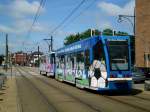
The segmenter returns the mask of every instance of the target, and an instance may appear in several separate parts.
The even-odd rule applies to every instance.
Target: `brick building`
[[[150,71],[150,0],[136,0],[136,33],[135,37],[136,37],[135,44],[135,48],[136,50],[135,49],[136,59],[136,66],[142,68],[148,68]]]
[[[16,52],[13,56],[13,64],[24,65],[28,64],[27,63],[27,53],[19,52],[17,54]]]

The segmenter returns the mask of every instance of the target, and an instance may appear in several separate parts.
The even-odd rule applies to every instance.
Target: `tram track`
[[[128,95],[129,97],[133,97],[143,100],[150,101],[150,98],[145,98],[140,96],[134,95],[130,96],[132,95]],[[38,74],[38,72],[36,72],[30,69],[30,71],[31,71]]]
[[[47,111],[50,112],[57,112],[57,109],[50,103],[52,102],[49,102],[48,98],[44,95],[40,89],[36,87],[36,85],[29,80],[26,76],[24,76],[22,72],[17,68],[17,70],[21,76],[24,80],[25,81],[29,83],[37,92],[40,96],[45,104],[48,105],[49,110]],[[25,112],[22,110],[24,110],[22,104],[23,106],[22,101],[18,102],[20,103],[22,108],[21,111],[21,112]],[[20,94],[19,97],[21,97]]]
[[[138,96],[130,96],[133,97],[143,100],[150,101],[150,99],[148,98],[146,98]]]
[[[16,111],[20,112],[24,112],[23,109],[23,105],[21,99],[21,95],[20,97],[19,91],[20,87],[18,81],[16,77],[17,72],[16,69],[14,75],[15,73],[15,81],[16,85],[17,89],[16,87],[17,95],[17,108],[18,110]]]
[[[87,106],[93,110],[97,112],[102,112],[101,108],[100,110],[99,107],[95,107],[92,105],[86,102],[81,100],[80,98],[76,97],[73,95],[65,91],[64,90],[57,87],[51,84],[46,81],[41,79],[42,78],[38,78],[34,76],[29,72],[25,70],[21,69],[31,75],[38,80],[47,85],[54,88],[55,89],[56,89],[62,93],[76,100],[82,104],[86,105]]]
[[[124,105],[129,106],[133,108],[135,108],[142,111],[149,112],[150,110],[140,106],[138,106],[134,104],[129,103],[121,100],[121,99],[114,98],[110,96],[102,95],[100,96],[102,96],[113,101],[120,103]],[[86,102],[85,102],[71,94],[65,91],[64,90],[57,87],[44,80],[40,78],[34,77],[38,80],[39,80],[44,83],[50,86],[51,86],[56,89],[60,89],[58,90],[60,91],[65,94],[66,94],[71,97],[75,99],[80,101],[82,103],[86,103],[86,105],[91,107],[92,109],[93,107],[93,106],[89,104]],[[142,98],[137,96],[138,97],[134,96],[137,98],[145,100],[144,99],[146,98]],[[24,71],[28,72],[31,76],[32,74],[26,70]]]
[[[117,102],[124,104],[137,109],[142,110],[140,111],[150,112],[150,109],[147,109],[143,107],[139,106],[126,102],[125,102],[120,99],[108,96],[104,95],[104,97]]]
[[[132,95],[128,95],[129,97],[133,97],[143,100],[150,101],[150,98],[145,98],[140,96],[134,95],[130,96]],[[31,71],[38,74],[38,73],[30,69],[30,71]],[[132,93],[131,92],[131,94],[132,94]]]

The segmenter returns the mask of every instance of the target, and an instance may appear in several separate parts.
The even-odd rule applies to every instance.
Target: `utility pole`
[[[6,53],[5,64],[6,68],[5,68],[7,72],[8,66],[8,34],[6,34]]]
[[[53,51],[53,37],[51,35],[51,51]]]
[[[39,55],[40,51],[39,50],[39,45],[38,48],[38,68],[40,64]]]
[[[44,39],[48,45],[49,51],[50,52],[54,51],[53,50],[53,37],[52,35],[50,39]]]

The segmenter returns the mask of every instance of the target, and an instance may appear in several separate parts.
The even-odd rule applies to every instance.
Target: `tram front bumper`
[[[133,84],[132,80],[128,81],[112,81],[108,82],[108,86],[109,90],[131,90],[132,88],[132,82]]]

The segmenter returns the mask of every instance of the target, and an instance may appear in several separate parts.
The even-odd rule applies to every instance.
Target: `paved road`
[[[143,92],[139,90],[134,90],[131,95],[123,94],[119,94],[117,93],[113,94],[109,94],[105,93],[101,94],[91,91],[85,90],[81,90],[71,85],[69,85],[65,83],[59,82],[51,78],[49,78],[39,75],[37,70],[36,69],[28,68],[16,68],[16,77],[17,81],[16,82],[18,89],[17,88],[18,94],[20,107],[22,111],[23,112],[150,112],[150,93],[146,92]]]

